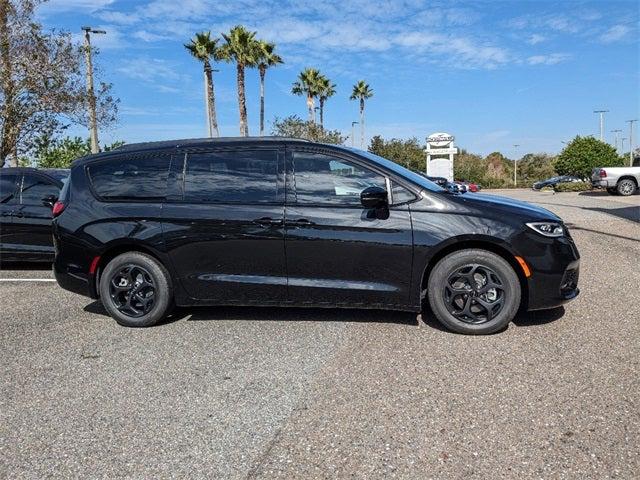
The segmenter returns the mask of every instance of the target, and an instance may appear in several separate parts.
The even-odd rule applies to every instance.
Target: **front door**
[[[60,187],[45,177],[36,174],[24,173],[19,193],[20,204],[14,215],[13,221],[17,240],[25,254],[33,253],[35,255],[54,255],[52,232],[52,204],[44,199],[53,197],[58,198]]]
[[[288,190],[285,214],[287,267],[289,284],[288,293],[290,301],[297,303],[364,306],[406,306],[409,302],[413,250],[411,220],[407,199],[415,198],[407,191],[408,197],[387,209],[377,210],[364,208],[360,201],[360,192],[371,185],[387,188],[389,182],[385,175],[356,159],[312,148],[296,147],[287,154]]]
[[[17,192],[18,179],[23,175],[12,172],[2,172],[0,175],[0,252],[6,254],[17,249],[17,243],[13,222],[13,217],[19,207],[19,199]]]
[[[165,244],[181,283],[189,296],[205,302],[236,304],[267,303],[277,304],[286,300],[286,278],[284,248],[284,171],[284,150],[277,147],[261,148],[254,147],[245,149],[217,149],[204,152],[187,152],[181,160],[185,162],[173,162],[178,168],[172,170],[173,185],[178,187],[178,191],[169,196],[163,208],[163,229]]]

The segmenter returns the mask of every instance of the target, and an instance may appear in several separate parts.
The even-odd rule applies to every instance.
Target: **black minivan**
[[[0,168],[0,261],[52,262],[54,255],[51,227],[52,219],[52,208],[69,173],[69,169],[39,169],[27,167],[12,167],[8,168]]]
[[[519,310],[553,308],[577,296],[579,253],[563,221],[549,211],[528,204],[496,196],[452,193],[391,161],[361,150],[278,137],[183,140],[129,145],[107,153],[88,156],[73,162],[71,175],[54,209],[55,276],[63,288],[100,300],[118,323],[127,326],[150,326],[163,319],[174,305],[226,305],[344,307],[420,311],[427,301],[439,321],[454,331],[481,335],[503,329]]]

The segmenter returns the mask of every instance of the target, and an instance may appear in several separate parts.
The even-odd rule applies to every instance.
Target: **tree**
[[[275,48],[275,44],[259,40],[257,43],[258,52],[257,56],[258,62],[258,68],[260,79],[260,136],[264,135],[264,108],[265,86],[265,77],[267,69],[278,65],[284,63],[281,57],[274,52]]]
[[[326,130],[312,121],[304,121],[297,116],[293,115],[282,119],[275,117],[273,124],[272,135],[304,139],[316,142],[331,144],[343,144],[346,139],[339,130]]]
[[[327,99],[331,97],[336,94],[336,84],[334,84],[326,77],[322,75],[318,83],[319,112],[320,116],[320,124],[321,128],[324,128],[324,105]]]
[[[590,178],[591,172],[595,167],[615,167],[624,165],[624,159],[619,156],[613,146],[589,136],[585,137],[576,136],[563,150],[559,155],[554,165],[555,171],[560,175],[573,175],[585,179]]]
[[[359,100],[360,108],[360,120],[361,142],[361,148],[364,148],[364,116],[365,100],[371,98],[373,95],[373,91],[370,87],[364,80],[360,80],[353,86],[353,90],[350,99],[353,100]]]
[[[381,136],[377,135],[372,138],[368,151],[375,154],[395,162],[412,170],[419,171],[424,171],[425,167],[426,157],[424,150],[424,146],[420,144],[417,138],[413,137],[407,140],[393,138],[389,140],[384,140]]]
[[[208,132],[210,137],[219,136],[215,103],[215,93],[213,75],[210,60],[218,61],[220,58],[220,53],[217,44],[219,40],[211,38],[210,32],[196,33],[194,38],[189,43],[184,45],[191,55],[203,63],[205,90],[205,105],[206,111]]]
[[[81,47],[73,43],[69,32],[45,31],[35,18],[34,9],[42,0],[0,0],[0,167],[9,157],[12,165],[16,165],[19,157],[33,151],[36,138],[44,133],[51,135],[65,127],[65,121],[88,126],[86,106],[88,99],[82,72],[83,58]],[[116,121],[118,100],[111,95],[111,85],[101,82],[97,92],[97,117],[99,125],[108,126]]]
[[[83,139],[79,137],[67,137],[60,139],[53,139],[44,135],[36,140],[35,153],[35,163],[37,167],[44,168],[69,168],[73,160],[91,153],[90,139]],[[109,145],[104,145],[102,150],[107,151],[112,150],[124,144],[121,140]]]
[[[318,94],[320,83],[322,76],[318,70],[314,68],[305,68],[298,76],[298,80],[292,84],[292,93],[301,96],[306,96],[306,102],[308,110],[308,121],[314,123],[315,123],[315,98]]]
[[[256,32],[251,32],[241,25],[237,25],[231,29],[228,34],[222,34],[226,44],[221,47],[220,52],[220,58],[228,62],[236,62],[238,99],[240,122],[240,134],[247,137],[249,134],[246,104],[245,85],[245,68],[251,68],[257,66],[257,58],[259,51],[255,38]]]

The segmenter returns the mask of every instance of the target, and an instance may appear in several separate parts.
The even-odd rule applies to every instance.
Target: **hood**
[[[483,193],[468,193],[459,197],[467,206],[485,210],[501,211],[506,213],[522,215],[530,217],[532,221],[539,220],[561,221],[560,217],[545,209],[526,202],[506,197],[495,195],[490,195]]]

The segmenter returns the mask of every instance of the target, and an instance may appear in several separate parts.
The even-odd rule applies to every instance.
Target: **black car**
[[[0,260],[5,261],[44,261],[51,262],[54,256],[54,252],[51,228],[52,216],[52,208],[69,173],[69,169],[1,168],[0,173]]]
[[[123,326],[149,326],[166,317],[172,305],[280,305],[373,308],[419,311],[427,300],[437,318],[450,329],[466,333],[490,333],[505,327],[520,308],[533,310],[556,307],[577,296],[579,254],[562,220],[547,210],[498,196],[457,196],[393,162],[364,151],[285,138],[226,138],[136,144],[74,161],[69,179],[55,208],[54,235],[56,250],[54,273],[62,288],[101,300],[108,312]]]
[[[553,187],[561,183],[578,182],[582,180],[573,176],[566,175],[562,176],[558,176],[549,178],[548,179],[536,182],[531,186],[535,190],[539,190],[545,187]]]
[[[467,189],[463,190],[459,185],[453,182],[449,182],[445,177],[438,177],[430,176],[424,173],[420,172],[415,172],[446,190],[450,191],[452,193],[465,193]]]

